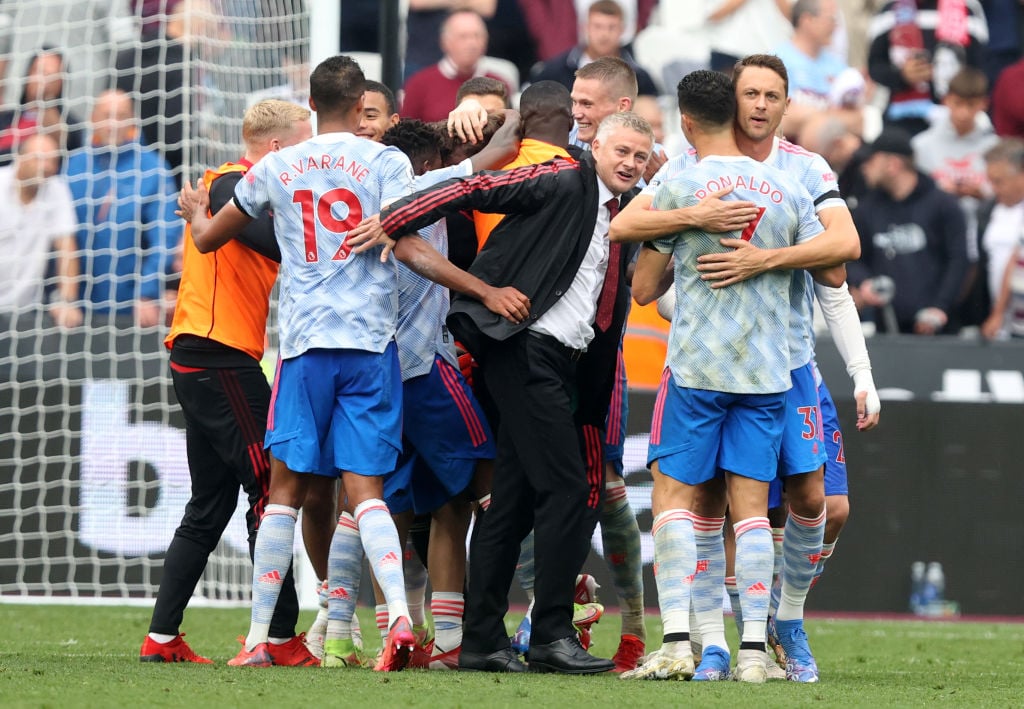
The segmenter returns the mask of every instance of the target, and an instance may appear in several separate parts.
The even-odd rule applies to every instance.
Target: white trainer
[[[767,661],[767,654],[763,651],[741,649],[738,654],[737,664],[733,674],[733,680],[749,683],[764,683],[768,680]]]
[[[666,652],[664,646],[662,649],[646,656],[643,662],[634,669],[621,674],[620,678],[624,680],[634,679],[649,680],[688,680],[692,678],[695,667],[693,657],[688,647],[682,653],[672,652]]]

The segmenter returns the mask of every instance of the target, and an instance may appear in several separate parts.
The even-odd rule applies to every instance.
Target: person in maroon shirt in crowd
[[[1024,72],[1024,58],[1003,70],[992,92],[992,108],[993,123],[997,134],[1003,137],[1015,137],[1024,138]]]
[[[405,85],[401,113],[403,117],[420,119],[426,122],[446,120],[449,112],[456,104],[456,95],[463,82],[475,76],[487,76],[497,79],[502,77],[484,72],[480,66],[480,59],[486,54],[488,38],[486,27],[481,17],[475,12],[464,10],[454,12],[447,18],[441,30],[440,41],[444,55],[438,63],[420,71],[409,78]],[[510,95],[514,87],[508,87]]]

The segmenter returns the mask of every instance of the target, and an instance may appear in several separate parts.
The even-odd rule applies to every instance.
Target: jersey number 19
[[[358,224],[362,219],[361,205],[356,195],[348,189],[337,188],[324,193],[318,200],[311,189],[297,190],[293,195],[293,203],[301,204],[306,263],[318,262],[319,254],[316,238],[316,229],[317,223],[326,230],[338,234],[344,234],[341,244],[331,260],[346,260],[352,248],[346,244],[348,231]],[[348,216],[342,220],[335,217],[333,213],[334,205],[341,202],[348,206]]]

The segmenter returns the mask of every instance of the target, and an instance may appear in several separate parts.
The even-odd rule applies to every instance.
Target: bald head
[[[56,140],[51,136],[42,134],[35,134],[25,138],[19,143],[14,163],[15,180],[22,185],[30,185],[37,184],[57,174],[59,167],[59,146]]]
[[[97,97],[91,116],[92,130],[92,142],[94,146],[108,146],[115,147],[134,140],[137,135],[134,114],[134,107],[130,98],[126,93],[118,90],[110,90],[102,93]]]
[[[443,53],[457,68],[459,72],[464,74],[473,72],[481,57],[487,52],[488,35],[485,23],[479,15],[470,10],[461,10],[452,13],[444,22],[440,36],[440,46]]]

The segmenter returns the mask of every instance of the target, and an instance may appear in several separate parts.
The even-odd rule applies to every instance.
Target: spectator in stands
[[[406,82],[415,74],[440,61],[445,53],[442,43],[438,41],[443,27],[451,14],[462,11],[471,11],[484,20],[494,16],[497,6],[497,0],[409,0],[406,21],[406,44],[404,77]]]
[[[940,190],[931,178],[914,169],[910,135],[901,129],[885,128],[874,142],[865,147],[862,168],[869,190],[852,215],[861,238],[862,254],[860,259],[847,265],[852,294],[860,310],[885,306],[878,277],[887,276],[896,287],[891,302],[899,332],[931,335],[954,330],[956,325],[947,326],[961,295],[968,267],[965,219],[954,197]],[[889,324],[883,319],[879,324],[888,330]]]
[[[1024,138],[1024,93],[1021,89],[1024,84],[1024,58],[1014,64],[1004,69],[995,85],[992,95],[993,113],[993,121],[996,132],[1002,137],[1013,137]]]
[[[647,95],[638,95],[632,106],[632,111],[646,120],[650,125],[654,135],[655,143],[663,144],[665,141],[664,118],[664,113],[656,97]]]
[[[627,46],[632,44],[637,34],[649,24],[653,11],[658,4],[658,0],[615,0],[623,8],[623,22],[624,28],[622,43]],[[585,17],[589,9],[597,0],[574,0],[577,17],[581,19]]]
[[[66,164],[66,177],[74,202],[78,225],[77,246],[83,252],[81,298],[93,313],[134,316],[138,326],[149,327],[160,322],[164,278],[181,235],[180,220],[174,215],[177,190],[166,163],[154,148],[144,147],[140,142],[131,98],[121,91],[109,90],[98,96],[91,117],[91,144],[69,155]]]
[[[278,99],[290,102],[303,107],[308,107],[310,89],[309,84],[310,67],[308,60],[308,51],[306,47],[284,48],[278,55],[278,65],[280,69],[280,82],[264,89],[253,91],[245,97],[246,106],[250,107],[266,99]]]
[[[536,46],[537,59],[541,62],[545,62],[575,46],[578,41],[578,30],[577,12],[574,3],[556,0],[518,0],[529,33]]]
[[[1004,332],[1015,338],[1024,338],[1024,238],[1021,238],[1004,273],[1001,290],[991,315],[982,326],[982,334],[989,339],[996,338]]]
[[[857,154],[863,143],[860,136],[851,130],[838,115],[827,113],[821,113],[810,117],[804,125],[800,135],[800,145],[809,151],[820,154],[837,174],[839,191],[852,212],[867,190],[860,168],[862,158]]]
[[[1021,248],[1024,244],[1024,139],[1010,138],[1001,141],[984,155],[987,174],[995,198],[982,204],[978,211],[979,256],[979,270],[978,287],[972,293],[971,303],[977,306],[973,314],[981,315],[982,331],[986,337],[994,337],[1003,326],[1004,316],[1011,314],[1012,320],[1005,325],[1012,335],[1024,337],[1024,303],[1018,299],[1024,298],[1024,285],[1021,280],[1024,275],[1024,252]],[[1010,285],[1016,304],[1011,305],[1006,287]]]
[[[365,83],[363,112],[355,135],[379,142],[386,131],[397,124],[400,118],[397,112],[395,96],[389,87],[379,82],[368,79]]]
[[[0,165],[10,163],[21,139],[36,133],[50,134],[64,153],[82,146],[84,129],[80,120],[69,111],[63,97],[64,85],[63,76],[67,70],[62,53],[54,48],[45,46],[29,60],[26,70],[23,88],[18,105],[0,113]]]
[[[979,68],[967,67],[956,74],[950,82],[948,92],[942,100],[943,109],[935,112],[932,126],[912,139],[917,168],[932,177],[940,188],[959,197],[968,197],[976,200],[988,196],[983,155],[999,141],[985,112],[989,106],[987,77]]]
[[[916,168],[931,177],[942,190],[957,197],[967,222],[967,253],[972,266],[968,277],[972,284],[976,276],[975,265],[978,261],[977,238],[977,212],[980,201],[990,196],[991,188],[987,181],[984,154],[999,141],[985,112],[988,107],[988,82],[984,72],[977,68],[965,67],[951,79],[948,92],[942,100],[943,109],[935,111],[932,126],[914,137],[913,142]]]
[[[194,93],[189,89],[203,84],[197,64],[192,66],[195,74],[188,82],[184,74],[186,54],[194,54],[196,38],[216,37],[218,33],[217,15],[207,0],[168,0],[166,22],[155,30],[145,31],[135,46],[120,51],[116,58],[115,87],[129,95],[138,105],[142,132],[147,144],[160,150],[180,184],[186,137],[184,133],[186,113],[190,114],[193,122],[198,121],[199,109],[197,102],[188,100]],[[193,126],[193,134],[200,132]]]
[[[0,313],[12,313],[25,308],[35,308],[42,304],[48,259],[52,252],[56,257],[57,284],[50,298],[48,310],[56,323],[63,327],[74,327],[82,323],[82,313],[75,303],[78,299],[78,262],[74,237],[76,225],[70,192],[59,175],[59,146],[51,135],[36,134],[23,139],[18,145],[13,164],[0,167],[0,204],[4,217],[0,222]]]
[[[42,47],[57,47],[64,59],[62,96],[70,108],[84,117],[93,98],[101,91],[109,87],[116,51],[134,38],[134,13],[129,3],[122,0],[46,0],[42,2],[28,2],[24,0],[1,0],[0,5],[0,79],[5,78],[4,64],[11,72],[20,73]],[[15,80],[4,86],[0,80],[0,105],[8,106],[17,103],[22,87]]]
[[[401,112],[404,117],[416,118],[429,122],[447,119],[448,113],[456,104],[456,95],[463,82],[475,76],[483,75],[500,80],[498,76],[485,73],[480,66],[480,60],[486,54],[488,37],[486,28],[480,15],[472,11],[463,10],[452,13],[445,21],[441,29],[440,37],[443,56],[439,62],[420,71],[409,78],[405,85]]]
[[[871,78],[891,91],[885,115],[886,122],[896,124],[914,135],[928,127],[928,118],[937,101],[946,95],[950,80],[964,66],[981,67],[988,36],[980,0],[886,0],[870,23],[868,67]]]
[[[488,114],[500,113],[509,107],[508,93],[506,84],[500,80],[485,76],[472,77],[461,85],[456,95],[456,105],[460,104],[467,99],[475,99]]]
[[[710,69],[731,74],[737,61],[747,55],[771,52],[790,36],[792,28],[787,18],[791,12],[789,0],[709,0],[706,4],[706,34],[710,48]]]
[[[982,0],[988,32],[988,46],[983,67],[990,85],[995,85],[1003,70],[1024,56],[1024,5],[1018,0]]]
[[[839,12],[837,0],[797,0],[793,6],[791,18],[794,29],[792,38],[777,47],[775,53],[784,61],[789,77],[789,93],[791,101],[782,124],[784,134],[791,137],[797,136],[803,124],[811,115],[832,108],[831,89],[837,77],[848,68],[847,64],[829,49],[837,23]]]
[[[380,51],[379,37],[380,5],[379,0],[340,0],[340,6],[341,14],[339,47],[342,53],[347,54],[351,52],[367,52],[376,53]]]
[[[571,90],[578,69],[596,59],[604,57],[618,57],[627,63],[637,74],[638,94],[657,96],[659,91],[651,76],[639,66],[629,51],[622,46],[624,27],[624,16],[622,6],[615,0],[596,0],[589,8],[583,30],[583,43],[550,59],[531,75],[531,81],[554,80]]]

